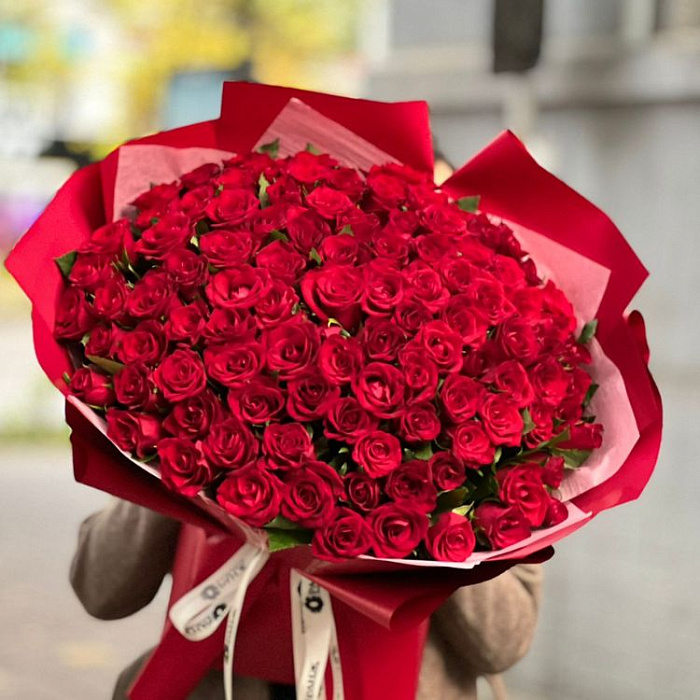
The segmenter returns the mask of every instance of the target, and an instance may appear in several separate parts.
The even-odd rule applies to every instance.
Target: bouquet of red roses
[[[645,347],[640,317],[621,315],[646,273],[618,232],[600,212],[535,165],[511,135],[505,135],[439,187],[433,183],[422,105],[382,105],[242,84],[228,84],[221,119],[125,145],[97,167],[100,173],[78,172],[7,262],[34,301],[38,359],[69,400],[78,479],[235,539],[185,533],[176,572],[171,621],[201,651],[223,617],[211,614],[222,599],[230,616],[226,644],[231,649],[249,583],[270,590],[259,575],[275,551],[301,597],[333,595],[336,618],[339,600],[384,623],[404,604],[432,591],[422,617],[455,587],[494,575],[572,532],[598,511],[637,496],[653,468],[660,436],[660,401],[645,366]],[[361,681],[342,679],[333,617],[325,625],[326,646],[317,662],[331,660],[336,698],[353,686],[360,697],[371,697]],[[292,605],[296,682],[308,686],[314,651],[302,653],[305,606]],[[366,577],[398,569],[424,576],[398,598],[394,585],[374,579],[372,591],[361,591]],[[287,681],[289,674],[259,659],[244,660],[254,674]],[[169,628],[151,663],[153,680],[171,651],[175,631]],[[47,240],[48,229],[69,224],[66,234]],[[202,599],[212,586],[219,592],[202,612]],[[136,698],[151,693],[147,671]],[[257,633],[242,624],[248,648]],[[315,674],[313,698],[321,692],[322,674]],[[415,687],[415,675],[408,674],[406,698]],[[270,622],[258,609],[258,625]]]

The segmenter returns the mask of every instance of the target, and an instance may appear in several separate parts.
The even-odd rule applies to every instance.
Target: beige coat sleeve
[[[499,673],[507,669],[525,655],[534,636],[540,595],[542,573],[540,565],[518,565],[492,580],[458,589],[433,616],[431,630],[449,649],[450,655],[477,675]]]
[[[80,527],[78,545],[70,570],[70,581],[78,597],[89,614],[101,619],[118,619],[132,614],[147,605],[156,594],[165,576],[171,569],[177,541],[179,523],[143,507],[118,499],[111,499],[107,507],[86,519]]]

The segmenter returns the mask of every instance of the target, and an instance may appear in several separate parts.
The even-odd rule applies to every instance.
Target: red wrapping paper
[[[577,496],[572,502],[588,515],[570,526],[480,564],[474,570],[414,569],[387,562],[354,562],[336,566],[314,562],[305,548],[275,554],[251,587],[241,619],[234,666],[237,673],[293,683],[289,606],[289,569],[294,565],[331,592],[344,668],[346,696],[349,700],[414,697],[428,616],[457,587],[493,577],[522,560],[540,561],[551,555],[551,545],[605,509],[636,498],[647,483],[656,460],[661,436],[661,401],[647,367],[648,353],[641,316],[635,312],[625,319],[624,312],[647,273],[617,229],[601,211],[536,164],[513,134],[504,133],[450,178],[443,187],[451,196],[481,195],[480,210],[531,229],[604,266],[611,272],[598,312],[600,346],[621,372],[640,438],[622,465],[608,480]],[[427,109],[423,102],[387,104],[243,83],[225,84],[221,118],[129,142],[133,144],[249,151],[293,96],[401,161],[423,171],[432,171],[432,151]],[[61,278],[53,259],[77,247],[92,229],[113,218],[115,189],[121,148],[103,160],[74,174],[8,258],[6,265],[32,301],[35,348],[41,366],[59,390],[68,393],[61,374],[71,368],[64,349],[53,339],[54,309]],[[243,542],[236,528],[166,489],[161,482],[129,461],[72,405],[67,403],[67,419],[71,427],[76,480],[184,521],[174,572],[172,603],[210,574]],[[166,621],[161,641],[131,692],[132,700],[182,699],[221,657],[223,628],[203,642],[188,642]]]

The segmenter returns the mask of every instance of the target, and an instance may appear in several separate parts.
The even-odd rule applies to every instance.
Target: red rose
[[[323,375],[317,373],[306,375],[290,381],[287,386],[288,391],[287,410],[288,414],[297,421],[308,422],[323,418],[331,404],[339,397],[340,391],[337,387],[332,385]]]
[[[154,451],[161,437],[161,423],[158,417],[149,414],[110,408],[107,412],[107,436],[121,449],[126,452],[135,453],[139,459]]]
[[[190,297],[198,291],[198,287],[206,283],[208,276],[207,259],[189,249],[178,249],[165,256],[162,262],[163,268],[171,280],[177,285],[181,294]]]
[[[468,518],[451,512],[441,514],[434,525],[429,528],[425,541],[427,550],[431,557],[437,561],[443,561],[464,562],[472,553],[476,544],[476,538],[471,524]]]
[[[462,375],[450,375],[446,379],[440,391],[440,399],[447,418],[454,423],[461,423],[471,418],[475,415],[484,394],[484,390],[482,385],[470,378]]]
[[[197,343],[205,327],[205,319],[203,314],[206,313],[206,306],[202,303],[195,302],[189,305],[181,306],[174,306],[170,308],[164,328],[166,337],[170,340],[175,342],[188,341],[191,345]]]
[[[402,372],[393,366],[385,363],[373,362],[363,368],[353,383],[353,391],[363,408],[379,418],[393,418],[399,416],[404,407],[405,380]]]
[[[339,440],[352,444],[365,434],[376,429],[378,424],[377,420],[364,410],[356,399],[351,397],[336,399],[328,408],[324,420],[324,432],[327,438]]]
[[[417,300],[404,298],[395,308],[394,313],[394,319],[397,325],[405,332],[410,335],[415,335],[423,325],[433,320],[433,315],[422,303]]]
[[[414,550],[426,536],[429,524],[427,515],[404,502],[381,505],[368,516],[368,522],[373,532],[373,549],[376,556],[384,558],[404,558]]]
[[[345,192],[352,200],[357,201],[361,198],[365,191],[366,187],[363,179],[355,169],[348,167],[336,167],[328,172],[325,177],[327,183],[336,189]]]
[[[331,230],[327,222],[316,212],[302,208],[299,208],[295,211],[290,212],[286,228],[289,239],[294,248],[303,256],[307,258],[312,249],[318,248],[324,238],[331,235]]]
[[[193,229],[189,217],[181,213],[168,213],[144,230],[135,245],[135,251],[148,259],[161,260],[171,251],[185,247],[192,237]]]
[[[294,250],[290,244],[277,239],[263,248],[256,256],[256,267],[267,269],[272,278],[290,284],[296,283],[306,267],[308,260]]]
[[[85,298],[84,292],[74,287],[65,287],[61,294],[57,305],[54,331],[54,335],[57,339],[70,340],[79,340],[96,324],[96,319],[92,314]]]
[[[505,357],[516,359],[526,365],[531,363],[537,356],[540,350],[535,332],[530,322],[525,319],[512,318],[505,321],[498,330],[496,336],[496,343]]]
[[[542,479],[545,484],[551,488],[557,489],[561,484],[563,478],[565,463],[563,457],[558,456],[548,457],[547,461],[542,469]]]
[[[82,367],[75,370],[70,379],[70,389],[72,394],[89,405],[103,407],[113,404],[115,399],[115,393],[111,385],[111,378],[91,368]]]
[[[290,158],[287,168],[289,174],[296,180],[302,183],[310,185],[317,181],[324,179],[330,173],[331,168],[335,161],[326,154],[317,155],[307,151],[300,151]]]
[[[402,235],[385,230],[375,233],[372,239],[372,245],[376,257],[379,262],[387,262],[396,267],[405,267],[407,264],[412,252],[411,241]],[[404,286],[404,299],[410,291]]]
[[[433,480],[429,461],[415,459],[402,464],[390,474],[387,480],[385,489],[388,496],[395,501],[404,501],[410,503],[412,507],[427,514],[433,511],[436,507],[437,493]]]
[[[441,431],[442,427],[435,408],[432,403],[414,403],[408,406],[400,418],[400,433],[402,438],[409,443],[416,443],[429,442],[437,438]]]
[[[424,325],[416,339],[425,350],[428,358],[435,363],[441,375],[459,371],[462,366],[462,338],[446,324],[441,321],[433,321]]]
[[[603,426],[599,423],[584,423],[580,425],[574,425],[568,426],[569,434],[569,438],[556,446],[560,449],[591,450],[601,447],[602,443]]]
[[[205,459],[199,446],[186,438],[163,438],[158,444],[158,453],[161,478],[166,485],[177,492],[189,497],[194,497],[205,487],[210,484],[214,477],[214,472]]]
[[[134,242],[131,230],[131,222],[127,219],[120,219],[100,227],[92,232],[89,239],[81,247],[79,251],[114,257],[126,254],[126,257],[134,261]]]
[[[356,268],[345,266],[323,266],[325,267],[308,272],[301,283],[301,290],[304,300],[311,310],[324,322],[332,318],[336,319],[346,330],[351,331],[358,325],[361,316],[360,303],[363,288],[362,275]]]
[[[317,528],[327,524],[332,517],[336,502],[344,493],[343,483],[340,477],[330,466],[322,462],[314,461],[306,463],[299,468],[288,471],[285,475],[284,482],[284,490],[281,508],[282,515],[303,528]]]
[[[241,341],[251,340],[255,337],[256,327],[255,319],[247,309],[233,308],[214,308],[202,334],[212,343],[225,343],[232,340]]]
[[[378,360],[388,362],[394,361],[407,339],[403,331],[392,321],[387,319],[370,317],[366,322],[361,332],[360,339],[366,355],[371,360]]]
[[[259,209],[259,201],[250,191],[243,189],[225,189],[210,201],[206,209],[207,216],[216,224],[225,224],[230,226],[241,223],[247,219]]]
[[[358,241],[354,236],[348,235],[333,235],[324,239],[320,245],[319,252],[324,262],[329,265],[353,265],[357,263],[360,256],[360,245]]]
[[[542,478],[542,467],[535,463],[527,463],[499,470],[497,476],[500,487],[499,492],[499,498],[505,504],[518,508],[533,528],[539,527],[543,524],[548,508],[550,497],[544,486]]]
[[[489,323],[484,312],[474,305],[469,296],[465,294],[452,296],[441,316],[443,321],[460,335],[464,344],[473,348],[479,348],[486,342]]]
[[[219,399],[212,391],[205,389],[202,393],[184,400],[176,404],[163,422],[164,429],[171,435],[194,438],[201,438],[208,435],[213,425],[223,419],[223,408]]]
[[[408,292],[412,298],[420,302],[433,314],[437,313],[445,307],[450,297],[449,291],[445,288],[439,274],[423,263],[418,262],[411,265],[406,273]]]
[[[437,488],[442,491],[451,490],[461,487],[464,483],[466,478],[465,465],[463,461],[450,452],[442,451],[434,454],[429,463],[433,476],[433,480]]]
[[[542,403],[536,402],[528,407],[534,427],[524,436],[525,445],[530,448],[536,447],[550,440],[554,435],[554,412],[552,408]]]
[[[519,509],[512,506],[501,506],[491,502],[486,502],[475,509],[474,525],[481,530],[493,549],[501,549],[517,543],[529,537],[531,533],[529,524]]]
[[[206,375],[204,365],[199,355],[191,350],[187,349],[177,349],[164,359],[154,372],[154,381],[168,401],[175,402],[189,398],[203,391],[206,386]]]
[[[181,212],[193,220],[198,220],[203,218],[205,214],[207,206],[216,193],[213,184],[207,184],[188,191],[183,194],[178,203],[174,205],[173,210]]]
[[[430,401],[435,397],[439,381],[437,366],[426,357],[421,347],[414,343],[410,343],[404,347],[400,353],[399,359],[403,370],[408,393],[408,403]]]
[[[268,371],[279,373],[279,378],[284,381],[298,377],[305,373],[314,363],[317,357],[320,343],[318,329],[313,323],[306,321],[298,321],[294,319],[267,330],[263,334],[263,340],[265,351],[264,355]]]
[[[171,280],[160,270],[151,270],[142,279],[137,282],[130,293],[126,302],[126,310],[130,316],[140,319],[156,319],[163,316],[176,299],[175,294],[175,289]]]
[[[88,335],[88,340],[85,346],[85,352],[86,356],[91,356],[109,358],[114,354],[114,349],[118,345],[122,330],[115,326],[98,325],[91,329]]]
[[[462,294],[468,292],[474,280],[478,277],[479,273],[478,269],[468,260],[463,257],[451,257],[441,261],[440,267],[439,271],[447,287],[453,295]]]
[[[260,344],[255,342],[241,342],[241,343],[215,347],[204,351],[204,363],[208,376],[227,387],[238,387],[258,376],[262,368],[262,348]]]
[[[114,271],[110,259],[106,256],[84,253],[78,253],[68,277],[70,284],[89,292],[93,292],[110,277],[111,277]]]
[[[347,338],[338,333],[326,338],[321,344],[318,363],[319,369],[329,382],[336,385],[342,385],[350,383],[356,376],[362,364],[362,350],[358,341],[353,338]]]
[[[162,325],[156,321],[149,320],[139,323],[133,330],[120,335],[117,347],[117,354],[120,360],[127,365],[137,362],[142,362],[148,366],[152,366],[158,363],[166,352],[167,346],[167,341]]]
[[[501,323],[514,314],[515,309],[506,297],[502,284],[494,279],[480,278],[475,280],[471,287],[468,295],[472,301],[474,306],[481,310],[490,325],[496,325]]]
[[[492,464],[495,454],[495,448],[480,423],[472,420],[457,426],[452,432],[452,453],[467,464],[482,465]]]
[[[394,270],[382,263],[374,263],[366,266],[364,270],[364,280],[362,304],[363,310],[371,316],[391,316],[404,297],[404,277],[398,270]]]
[[[299,300],[292,287],[279,280],[274,280],[265,294],[255,307],[256,319],[259,327],[263,328],[277,325],[292,318],[295,307]]]
[[[182,186],[190,189],[198,187],[207,183],[221,172],[221,167],[214,163],[207,163],[193,169],[180,177],[180,182]]]
[[[375,430],[360,437],[355,444],[352,455],[354,460],[362,467],[369,476],[376,478],[387,475],[400,466],[402,458],[401,442],[395,436],[380,430]]]
[[[314,447],[309,434],[305,427],[298,423],[291,423],[279,424],[273,423],[265,428],[262,445],[264,453],[271,467],[281,469],[297,468],[302,464],[315,458]]]
[[[205,260],[208,260],[210,264],[217,268],[239,267],[250,262],[254,252],[255,248],[251,234],[247,231],[231,231],[223,229],[217,229],[203,235],[199,238],[199,246]]]
[[[254,307],[262,299],[269,289],[271,281],[269,274],[266,269],[254,268],[248,265],[225,269],[212,276],[210,283],[206,286],[205,290],[207,297],[214,306],[225,308],[241,308],[248,309]]]
[[[406,183],[398,178],[380,171],[372,168],[366,179],[366,184],[371,189],[373,197],[386,208],[391,209],[397,208],[405,199],[407,190]]]
[[[95,290],[92,307],[95,314],[101,318],[117,321],[123,321],[127,316],[127,300],[129,292],[126,284],[122,277],[113,277],[106,280]]]
[[[553,497],[550,497],[547,511],[544,522],[544,527],[551,527],[559,524],[568,518],[568,510],[565,504]]]
[[[254,461],[258,454],[259,448],[258,441],[250,430],[236,418],[232,416],[225,420],[214,424],[204,439],[202,447],[205,456],[210,463],[225,469],[234,469],[242,467]]]
[[[503,395],[497,394],[489,394],[482,403],[478,412],[483,421],[485,429],[491,441],[496,445],[519,446],[523,436],[524,422],[516,403]]]
[[[179,183],[173,182],[171,183],[165,183],[151,186],[149,190],[139,195],[131,204],[141,211],[148,209],[159,208],[169,203],[178,196],[180,188]]]
[[[327,524],[323,528],[316,531],[312,541],[312,553],[315,557],[336,562],[366,554],[372,545],[372,535],[369,527],[362,516],[350,509],[341,507],[334,510]]]
[[[262,527],[275,518],[279,513],[281,500],[282,484],[276,476],[257,464],[250,464],[228,474],[217,490],[217,501],[225,510],[253,527]]]
[[[559,405],[565,398],[569,389],[569,376],[557,360],[552,357],[548,357],[531,368],[530,373],[530,380],[538,399],[547,405],[555,407]]]
[[[430,230],[458,236],[466,233],[467,227],[467,222],[464,213],[456,207],[447,205],[430,205],[421,212],[421,221],[424,226]]]
[[[155,409],[156,400],[155,387],[151,372],[141,361],[126,366],[113,376],[114,389],[118,402],[132,409]]]
[[[302,191],[299,183],[289,176],[283,175],[279,175],[275,181],[268,185],[265,193],[273,205],[285,204],[302,205]]]
[[[343,214],[355,206],[348,196],[343,192],[322,185],[314,189],[306,198],[306,203],[326,219],[332,219]]]
[[[285,396],[278,386],[272,381],[268,379],[255,379],[237,389],[233,389],[228,392],[227,401],[232,413],[240,420],[256,425],[263,425],[279,418],[283,412],[285,404]]]
[[[347,475],[344,480],[348,500],[352,505],[366,513],[374,510],[379,504],[382,494],[380,486],[380,482],[361,472],[354,472]]]
[[[535,394],[525,369],[519,362],[512,360],[500,364],[488,371],[484,378],[484,381],[492,384],[499,391],[503,392],[521,408],[528,406],[533,401]]]

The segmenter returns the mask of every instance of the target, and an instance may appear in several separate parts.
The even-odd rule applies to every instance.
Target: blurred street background
[[[513,700],[687,700],[700,697],[700,566],[697,455],[693,446],[700,427],[700,271],[700,0],[198,0],[0,0],[0,253],[3,257],[71,172],[131,137],[218,116],[222,80],[247,79],[385,100],[427,99],[439,147],[458,166],[507,127],[516,132],[544,165],[611,215],[652,274],[635,303],[646,315],[655,374],[666,402],[665,441],[658,469],[641,500],[602,516],[559,546],[555,558],[546,565],[546,585],[538,634],[530,655],[506,675]],[[4,269],[0,273],[0,653],[0,698],[10,700],[88,700],[109,698],[118,671],[158,638],[167,598],[165,589],[148,609],[127,620],[108,623],[89,619],[72,594],[67,578],[79,522],[105,502],[106,496],[73,483],[61,400],[38,369],[32,351],[28,306]]]

